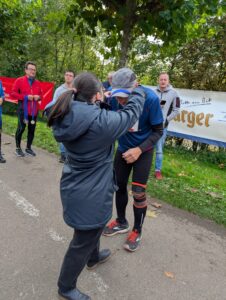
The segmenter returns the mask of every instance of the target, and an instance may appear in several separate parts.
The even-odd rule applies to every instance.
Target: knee
[[[117,193],[120,192],[118,193],[122,192],[120,193],[126,193],[127,191],[127,182],[119,181],[117,179],[117,185],[119,189],[117,192]]]
[[[134,206],[138,208],[143,208],[147,206],[146,191],[146,185],[142,185],[134,183],[132,185],[132,193],[134,201]]]

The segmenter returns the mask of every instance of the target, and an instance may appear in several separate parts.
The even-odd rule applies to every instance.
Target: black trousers
[[[146,185],[149,175],[152,162],[153,154],[153,150],[151,150],[141,154],[137,161],[131,164],[127,164],[120,151],[117,151],[115,156],[114,163],[114,167],[116,174],[117,180],[117,184],[119,188],[116,194],[116,202],[117,216],[118,216],[117,220],[122,224],[126,222],[126,207],[128,203],[128,195],[127,186],[130,174],[133,169],[132,179],[132,183],[133,182],[139,183],[143,185]]]
[[[104,227],[91,230],[74,230],[74,235],[72,240],[69,245],[69,247],[65,255],[61,269],[60,274],[58,281],[58,287],[62,292],[66,292],[76,287],[78,277],[87,263],[88,261],[97,262],[99,257],[100,238]]]
[[[20,108],[18,111],[18,124],[15,136],[16,143],[16,147],[19,148],[20,148],[21,144],[21,141],[23,133],[26,127],[26,125],[24,122],[24,110]],[[34,136],[36,125],[37,116],[34,117],[35,124],[31,124],[32,118],[32,116],[28,116],[28,127],[27,144],[27,148],[30,148],[32,144],[34,137]]]

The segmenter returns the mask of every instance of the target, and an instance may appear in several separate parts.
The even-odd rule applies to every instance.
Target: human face
[[[34,78],[36,75],[36,66],[32,65],[33,64],[28,64],[27,69],[26,67],[25,72],[27,76],[27,77],[32,78]]]
[[[108,76],[108,78],[107,78],[111,86],[112,84],[112,76]]]
[[[126,105],[128,101],[128,97],[116,97],[117,101],[123,106]]]
[[[159,86],[161,90],[167,89],[166,88],[169,84],[169,76],[166,74],[161,74],[159,78]]]
[[[65,80],[65,83],[69,85],[71,85],[74,79],[74,74],[71,72],[66,72],[64,76]]]

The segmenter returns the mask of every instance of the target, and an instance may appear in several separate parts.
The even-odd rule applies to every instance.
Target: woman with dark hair
[[[61,95],[54,106],[51,109],[48,116],[48,125],[52,127],[54,136],[57,141],[63,143],[67,151],[68,157],[63,169],[60,186],[61,199],[63,208],[63,214],[66,224],[74,229],[74,235],[65,256],[58,281],[59,295],[66,299],[73,300],[87,300],[92,298],[80,292],[76,287],[77,278],[87,263],[87,268],[94,268],[97,264],[105,261],[109,258],[111,253],[109,249],[99,250],[100,237],[105,225],[110,219],[112,215],[112,206],[113,194],[117,187],[113,170],[113,143],[120,136],[126,133],[128,129],[132,127],[142,112],[145,94],[139,87],[134,89],[124,109],[118,112],[108,111],[97,106],[94,103],[102,98],[102,89],[101,84],[97,78],[91,73],[82,73],[76,77],[73,84],[76,92],[68,91]]]

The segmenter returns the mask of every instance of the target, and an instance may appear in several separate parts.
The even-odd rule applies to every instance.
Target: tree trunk
[[[136,16],[135,14],[137,5],[136,1],[132,0],[127,0],[126,3],[127,10],[126,8],[127,13],[124,17],[123,33],[121,43],[121,51],[119,63],[119,68],[124,67],[127,63],[128,57],[128,53],[131,45],[132,37],[132,31],[135,25],[136,21]]]

